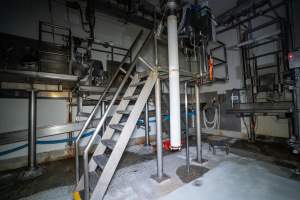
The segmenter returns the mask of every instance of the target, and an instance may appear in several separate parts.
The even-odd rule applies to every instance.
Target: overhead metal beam
[[[276,4],[275,4],[269,8],[264,10],[260,12],[257,12],[257,14],[253,15],[252,16],[245,19],[241,20],[236,23],[234,23],[231,25],[222,29],[219,30],[215,33],[220,34],[236,27],[247,22],[256,18],[257,17],[262,16],[271,11],[280,7],[284,5],[287,5],[287,1],[284,0],[280,2]]]
[[[135,24],[148,29],[152,29],[153,27],[153,18],[152,20],[148,19],[154,16],[154,12],[156,12],[156,16],[157,15],[159,19],[160,13],[156,11],[155,6],[151,9],[147,9],[145,6],[142,11],[138,11],[142,14],[140,15],[136,14],[138,13],[131,14],[129,13],[125,10],[120,8],[121,7],[117,4],[109,1],[103,0],[99,0],[95,2],[95,7],[96,11],[107,15],[115,17],[121,19],[123,19],[125,23],[128,22]],[[142,16],[143,13],[146,17]]]

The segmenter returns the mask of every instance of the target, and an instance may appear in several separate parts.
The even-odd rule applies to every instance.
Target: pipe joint
[[[177,5],[175,0],[170,0],[167,2],[167,6],[169,11],[169,15],[176,15],[176,13]]]

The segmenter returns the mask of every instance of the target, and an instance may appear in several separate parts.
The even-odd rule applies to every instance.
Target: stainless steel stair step
[[[131,110],[120,110],[116,112],[119,114],[126,114],[127,115],[131,113]]]
[[[138,99],[139,95],[135,95],[131,96],[123,97],[124,100],[134,100]]]
[[[121,130],[125,127],[123,125],[117,124],[113,124],[109,125],[110,127],[111,128],[119,131],[123,131]]]
[[[89,173],[89,181],[90,179],[89,183],[89,187],[91,191],[93,191],[97,184],[99,177],[99,175],[94,171],[90,172]]]
[[[93,158],[97,165],[103,170],[109,158],[108,156],[104,155],[96,155],[98,156],[94,156]]]
[[[116,141],[111,139],[106,139],[108,140],[101,140],[101,143],[110,149],[113,150],[116,144]]]
[[[136,87],[142,85],[144,85],[146,83],[146,79],[145,81],[141,81],[134,84],[132,84],[128,87]]]

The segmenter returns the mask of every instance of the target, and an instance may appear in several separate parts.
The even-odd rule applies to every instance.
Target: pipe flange
[[[177,7],[176,1],[174,0],[170,0],[167,2],[167,6],[170,11],[175,11]]]

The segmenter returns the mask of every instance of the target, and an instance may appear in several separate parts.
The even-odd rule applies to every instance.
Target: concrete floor
[[[156,172],[156,161],[153,153],[149,154],[143,152],[140,146],[131,147],[132,151],[126,153],[123,157],[118,170],[110,186],[105,199],[107,200],[116,199],[149,199],[170,198],[174,195],[179,199],[176,194],[184,190],[184,192],[194,189],[195,193],[189,193],[198,197],[200,196],[205,199],[214,200],[219,198],[215,196],[201,196],[210,189],[213,189],[224,195],[219,195],[228,199],[234,199],[233,196],[240,197],[236,199],[246,199],[240,195],[251,194],[258,194],[247,199],[276,199],[270,194],[278,192],[287,199],[296,195],[300,195],[295,188],[299,187],[300,182],[291,178],[292,170],[300,163],[297,157],[291,157],[286,148],[273,148],[274,144],[251,144],[238,141],[233,141],[231,152],[227,157],[224,152],[217,151],[217,156],[208,151],[208,145],[205,143],[203,154],[209,161],[203,166],[211,170],[199,180],[193,181],[189,184],[185,184],[176,173],[177,169],[181,166],[185,164],[185,152],[184,148],[181,152],[171,153],[164,157],[164,164],[165,172],[172,178],[161,184],[156,183],[150,176]],[[34,180],[19,182],[16,176],[20,170],[13,171],[0,178],[0,188],[1,194],[0,199],[19,199],[26,196],[23,200],[52,199],[72,199],[72,194],[74,181],[74,162],[72,159],[53,162],[43,165],[45,172],[42,176]],[[195,147],[191,147],[191,158],[195,158]],[[271,151],[275,156],[269,155]],[[283,184],[273,184],[278,182]],[[200,186],[195,187],[195,184]]]
[[[202,200],[278,200],[295,200],[300,198],[300,182],[289,178],[290,174],[277,167],[271,166],[263,162],[242,158],[233,160],[229,160],[221,163],[202,177],[186,185],[159,199],[160,200],[178,200],[195,199],[200,196]]]

